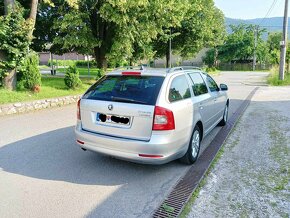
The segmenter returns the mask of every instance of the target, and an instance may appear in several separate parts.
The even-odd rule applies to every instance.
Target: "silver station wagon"
[[[78,102],[77,123],[75,130],[77,142],[83,150],[90,150],[118,158],[140,163],[155,164],[162,164],[180,158],[186,165],[196,162],[200,149],[201,140],[217,125],[226,125],[228,114],[229,100],[226,92],[228,88],[225,84],[218,85],[209,75],[194,67],[178,67],[169,69],[139,68],[130,67],[116,70],[107,74],[90,87]]]

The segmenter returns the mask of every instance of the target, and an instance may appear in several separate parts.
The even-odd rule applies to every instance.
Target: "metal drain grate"
[[[178,217],[194,191],[204,176],[211,164],[217,153],[228,136],[230,132],[240,117],[248,106],[255,92],[260,88],[256,87],[247,97],[240,106],[234,113],[228,121],[227,125],[222,128],[210,144],[201,155],[198,159],[193,166],[192,165],[183,177],[182,177],[164,201],[161,204],[154,213],[152,217],[157,218]]]

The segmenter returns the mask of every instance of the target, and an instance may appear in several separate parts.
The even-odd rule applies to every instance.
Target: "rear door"
[[[210,94],[204,80],[199,72],[188,73],[191,79],[193,84],[192,88],[194,95],[193,100],[200,115],[202,119],[202,122],[204,126],[205,134],[211,126],[211,115],[212,117],[211,107],[212,103]]]
[[[164,79],[162,76],[148,76],[116,75],[115,75],[105,77],[90,88],[81,100],[81,114],[82,128],[87,131],[112,136],[148,141],[151,137],[155,104],[162,84]]]
[[[168,95],[168,100],[170,103],[170,107],[169,109],[173,111],[174,114],[175,128],[176,133],[185,137],[185,138],[189,138],[191,135],[192,128],[193,122],[193,102],[192,102],[190,89],[189,82],[185,74],[178,74],[180,75],[176,75],[172,76],[170,83]]]

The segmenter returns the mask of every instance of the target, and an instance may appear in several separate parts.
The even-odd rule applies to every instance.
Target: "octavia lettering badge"
[[[111,110],[113,110],[113,105],[111,103],[109,106],[108,104],[108,109]]]

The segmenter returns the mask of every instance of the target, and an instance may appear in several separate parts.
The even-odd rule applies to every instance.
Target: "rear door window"
[[[208,93],[208,90],[206,85],[202,77],[199,73],[190,73],[189,75],[193,83],[193,84],[192,88],[195,96],[197,96]]]
[[[164,80],[164,77],[154,76],[116,76],[111,75],[106,76],[93,85],[83,96],[84,99],[100,100],[107,101],[113,101],[131,103],[151,105],[155,105],[161,86]]]
[[[175,77],[171,83],[170,89],[169,92],[169,101],[172,102],[173,102],[189,98],[191,97],[191,95],[188,83],[186,77],[183,75]]]

